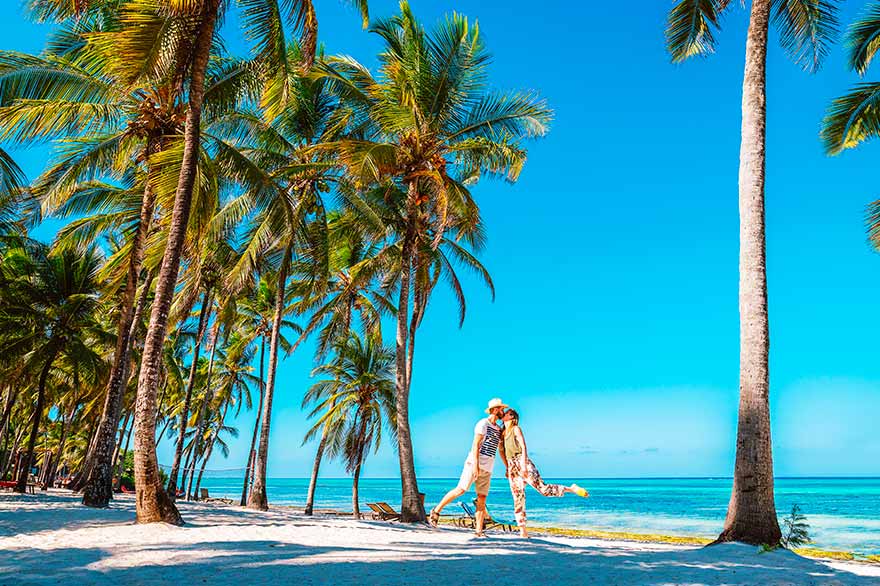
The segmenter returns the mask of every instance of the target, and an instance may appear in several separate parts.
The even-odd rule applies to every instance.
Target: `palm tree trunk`
[[[401,509],[401,521],[406,522],[425,521],[425,515],[419,500],[417,481],[414,466],[414,458],[408,414],[408,382],[406,374],[407,364],[407,328],[409,320],[409,300],[413,250],[416,235],[415,225],[417,210],[416,202],[417,194],[417,181],[413,180],[408,186],[407,205],[407,214],[408,224],[402,245],[399,301],[397,311],[396,358],[396,394],[398,449],[402,488]]]
[[[753,0],[747,40],[742,103],[742,135],[739,178],[740,234],[740,398],[733,488],[724,528],[716,542],[733,541],[776,546],[781,538],[775,507],[769,403],[769,329],[766,273],[764,195],[765,167],[766,83],[766,57],[771,0]]]
[[[0,438],[1,438],[8,443],[8,437],[11,426],[9,425],[11,418],[11,414],[17,398],[18,391],[17,389],[9,388],[7,399],[2,418],[2,422],[0,422]],[[8,462],[11,458],[11,452],[4,452],[4,458],[0,462],[0,470],[5,470]],[[0,474],[0,479],[2,479],[4,475]]]
[[[274,390],[277,368],[277,363],[281,324],[283,318],[287,275],[289,268],[293,242],[292,238],[287,241],[279,270],[274,313],[270,338],[269,361],[259,443],[254,469],[254,480],[247,506],[252,509],[268,510],[268,502],[266,490],[266,474],[268,451],[268,446]]]
[[[122,476],[123,466],[127,452],[129,451],[130,443],[131,438],[134,425],[133,420],[131,426],[129,426],[128,431],[126,437],[125,445],[121,452],[121,457],[117,458],[117,463],[116,467],[115,476],[120,477]]]
[[[118,462],[127,430],[129,426],[129,422],[132,417],[132,413],[129,412],[123,422],[122,426],[119,431],[119,437],[113,455],[111,471],[115,468]]]
[[[206,468],[206,466],[212,454],[213,448],[224,425],[229,405],[228,400],[224,406],[220,421],[211,438],[208,444],[206,453],[203,458],[202,463],[193,492],[194,498],[197,498],[202,478]]]
[[[213,370],[216,354],[217,342],[217,338],[219,334],[220,320],[216,318],[209,339],[209,344],[211,348],[207,374],[205,385],[205,397],[200,409],[196,425],[196,447],[201,443],[201,439],[205,431],[205,424],[207,411],[213,399],[213,394],[211,386]],[[190,489],[192,486],[192,480],[195,469],[195,462],[193,462],[193,468],[190,474]],[[187,493],[189,498],[196,498],[196,493],[188,490]],[[199,454],[197,449],[196,454]]]
[[[98,428],[101,420],[96,420],[91,426],[88,433],[89,441],[88,448],[79,468],[72,481],[68,486],[69,489],[76,492],[82,490],[91,473],[94,462],[94,453],[98,443]],[[114,431],[114,439],[115,437],[115,429]]]
[[[125,289],[120,304],[121,311],[117,333],[116,345],[101,418],[97,434],[97,442],[93,455],[93,459],[84,489],[82,502],[85,506],[100,508],[107,507],[112,496],[112,472],[113,464],[111,456],[115,431],[119,424],[125,390],[128,380],[128,373],[134,328],[136,297],[145,242],[154,210],[156,195],[149,179],[145,184],[138,225],[135,233],[129,258]],[[148,143],[147,152],[155,147]]]
[[[177,443],[172,467],[170,472],[166,491],[172,501],[176,499],[178,480],[185,442],[185,435],[189,418],[193,390],[198,367],[198,362],[200,355],[201,344],[205,329],[211,301],[210,287],[206,286],[202,299],[196,337],[193,350],[193,355],[185,395],[184,404],[179,417],[179,423]],[[188,463],[184,468],[182,485],[185,485]]]
[[[353,502],[353,519],[360,519],[359,498],[359,480],[363,462],[365,445],[366,428],[368,422],[366,418],[362,416],[359,426],[358,433],[358,438],[357,459],[353,474],[352,494]]]
[[[304,515],[309,516],[313,515],[314,501],[317,481],[320,467],[326,446],[327,436],[327,429],[325,425],[317,450],[313,466],[304,513]]]
[[[11,468],[13,472],[11,476],[17,479],[17,475],[19,455],[19,448],[21,440],[24,434],[24,425],[21,430],[15,434],[12,447],[10,451],[10,455],[3,469],[0,473],[0,478],[6,478]]]
[[[167,335],[168,315],[177,281],[181,253],[189,218],[200,150],[200,125],[204,88],[205,74],[221,0],[206,0],[203,5],[201,22],[195,43],[192,63],[187,114],[184,135],[184,150],[166,247],[156,287],[156,292],[145,342],[138,384],[135,426],[135,473],[137,521],[141,523],[164,522],[180,525],[184,522],[173,502],[164,491],[161,483],[155,445],[156,401],[163,346]]]
[[[43,368],[39,376],[37,402],[32,420],[32,425],[23,463],[19,465],[17,483],[14,491],[22,493],[26,492],[28,477],[32,462],[34,450],[44,407],[45,401],[46,381],[52,365],[57,354],[57,350],[52,350],[46,360]]]
[[[48,479],[46,484],[51,487],[54,483],[58,468],[63,460],[64,450],[69,426],[68,424],[73,421],[76,413],[77,405],[77,397],[74,397],[73,402],[74,406],[70,413],[69,417],[62,415],[61,422],[61,428],[57,456]]]
[[[194,438],[192,448],[193,456],[191,465],[188,469],[184,471],[184,477],[181,486],[184,491],[187,500],[191,500],[193,497],[192,489],[195,470],[200,456],[200,448],[198,438]],[[189,476],[187,480],[187,475]]]
[[[240,506],[246,506],[248,497],[248,490],[255,458],[255,448],[261,421],[261,416],[263,407],[265,390],[264,383],[264,365],[265,343],[265,337],[261,335],[259,378],[259,402],[252,437],[247,466],[246,468]]]

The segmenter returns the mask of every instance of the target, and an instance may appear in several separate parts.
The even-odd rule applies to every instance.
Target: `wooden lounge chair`
[[[472,529],[475,529],[476,525],[475,509],[476,505],[476,499],[473,507],[465,503],[460,503],[467,516],[462,518],[456,524],[459,526]],[[486,516],[484,520],[484,530],[499,528],[503,531],[514,531],[515,524],[508,522],[496,521],[486,508]]]
[[[367,503],[367,505],[372,511],[371,518],[375,520],[392,521],[396,521],[400,519],[400,513],[396,512],[387,502],[382,502],[378,503]]]
[[[229,505],[233,505],[233,500],[226,498],[220,498],[210,497],[208,489],[204,488],[200,488],[200,496],[198,500],[205,502],[212,503],[221,503]]]

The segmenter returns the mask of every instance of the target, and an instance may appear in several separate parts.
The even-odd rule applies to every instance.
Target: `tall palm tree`
[[[821,134],[826,150],[830,154],[839,154],[846,149],[854,148],[863,142],[877,137],[880,133],[880,116],[877,105],[880,101],[880,82],[865,82],[858,85],[845,95],[833,101],[824,120]],[[855,22],[850,25],[846,38],[848,66],[862,77],[866,74],[877,53],[878,47],[876,40],[880,34],[880,3],[874,2],[866,7]],[[880,199],[868,204],[867,223],[868,235],[873,247],[880,250]]]
[[[388,187],[388,194],[403,194],[396,203],[405,221],[399,242],[396,365],[397,426],[402,489],[402,519],[410,522],[426,518],[419,499],[408,414],[410,381],[406,373],[409,360],[410,299],[413,293],[412,277],[420,233],[431,231],[431,244],[437,248],[448,225],[451,202],[462,202],[460,187],[464,181],[473,182],[484,175],[498,175],[515,182],[525,162],[526,152],[521,144],[524,139],[545,134],[552,114],[548,107],[532,93],[498,93],[486,89],[488,56],[478,29],[462,16],[455,13],[427,34],[404,1],[399,15],[376,23],[370,29],[384,40],[379,79],[374,78],[368,69],[349,57],[334,58],[318,68],[363,120],[364,133],[331,145],[359,187],[377,184]]]
[[[311,317],[297,343],[297,345],[313,332],[319,329],[316,360],[323,361],[333,346],[345,342],[353,330],[355,317],[359,317],[360,328],[364,335],[373,337],[381,343],[381,316],[395,312],[394,304],[380,289],[372,278],[362,279],[351,273],[358,265],[371,258],[380,248],[380,241],[365,228],[363,218],[350,211],[343,213],[328,213],[327,238],[316,240],[318,246],[324,246],[328,249],[312,256],[329,260],[325,263],[314,263],[318,270],[327,271],[321,277],[308,280],[314,290],[307,291],[297,306],[300,313],[311,313]],[[312,470],[304,514],[312,515],[318,475],[328,440],[326,429],[318,444]]]
[[[135,420],[135,453],[134,468],[137,497],[137,520],[142,523],[163,522],[179,525],[183,522],[178,510],[163,489],[159,472],[155,442],[156,400],[162,352],[167,332],[168,316],[177,279],[182,249],[189,217],[197,171],[200,140],[200,125],[204,92],[204,82],[221,0],[205,0],[201,2],[185,3],[184,7],[192,10],[198,21],[198,29],[192,44],[191,65],[188,74],[189,80],[187,112],[184,130],[184,144],[169,233],[164,256],[157,280],[155,297],[144,347],[139,378]]]
[[[96,317],[98,306],[98,284],[95,278],[102,259],[95,250],[63,249],[51,252],[44,244],[10,249],[2,260],[3,286],[0,290],[0,353],[20,354],[37,378],[34,405],[24,462],[19,468],[16,491],[25,492],[39,429],[43,421],[50,375],[54,367],[62,360],[79,364],[83,372],[97,372],[102,357],[96,350],[95,336],[100,330]]]
[[[247,503],[256,455],[256,448],[261,426],[261,419],[265,394],[265,359],[266,347],[271,335],[276,296],[276,274],[261,274],[256,283],[247,289],[237,303],[236,331],[240,333],[243,345],[259,347],[257,387],[259,392],[259,396],[247,463],[245,471],[240,505],[244,507]],[[293,313],[294,305],[288,302],[283,312],[283,318],[280,325],[279,347],[286,352],[291,351],[291,345],[284,333],[287,330],[299,332],[300,328],[285,317]]]
[[[740,324],[740,396],[733,489],[724,528],[717,540],[776,545],[781,539],[775,508],[769,402],[769,324],[767,298],[764,197],[766,109],[766,63],[770,20],[777,26],[781,45],[792,60],[809,72],[816,71],[837,33],[837,8],[835,0],[751,0],[743,83],[741,143],[739,179],[740,239],[740,275],[739,298]],[[671,10],[666,31],[667,47],[674,62],[713,52],[715,45],[713,30],[719,28],[721,15],[731,3],[726,0],[681,0]]]
[[[378,450],[381,441],[383,425],[387,425],[395,431],[395,413],[394,352],[370,335],[362,338],[353,332],[349,338],[334,345],[334,356],[329,362],[315,369],[312,375],[323,375],[327,377],[316,382],[305,395],[302,406],[314,405],[309,417],[319,417],[306,436],[307,441],[319,434],[326,436],[330,457],[342,457],[348,472],[353,474],[352,497],[354,519],[360,518],[358,491],[360,476],[366,456],[371,449]]]

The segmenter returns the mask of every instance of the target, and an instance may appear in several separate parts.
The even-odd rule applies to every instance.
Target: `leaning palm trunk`
[[[406,522],[424,521],[425,515],[419,499],[408,413],[409,386],[406,374],[407,370],[407,329],[409,318],[409,302],[413,249],[415,242],[415,225],[417,210],[416,202],[417,192],[416,181],[412,181],[409,186],[407,197],[407,212],[408,224],[402,245],[400,277],[400,291],[397,312],[396,355],[396,395],[398,450],[402,487],[401,510],[401,521]]]
[[[754,0],[751,9],[751,19],[748,31],[742,103],[742,139],[740,155],[739,188],[740,223],[740,396],[733,489],[724,528],[717,541],[734,541],[775,546],[781,539],[775,508],[769,404],[769,373],[768,369],[769,337],[765,252],[764,182],[765,178],[766,56],[771,0]]]
[[[313,515],[314,502],[317,480],[321,463],[326,446],[327,438],[327,428],[325,426],[322,432],[322,436],[318,446],[314,462],[304,511],[304,515],[309,516]]]
[[[10,388],[6,404],[0,425],[0,438],[7,442],[10,428],[9,422],[11,418],[11,415],[18,393],[17,389]],[[12,458],[8,452],[0,466],[4,471],[6,467],[6,463]],[[0,475],[0,479],[2,479],[4,475]]]
[[[227,412],[229,406],[229,402],[226,402],[218,425],[208,443],[206,452],[202,460],[202,464],[192,493],[194,499],[198,499],[199,490],[204,472],[205,472],[206,466],[210,458],[215,444],[224,425]]]
[[[356,464],[353,473],[352,495],[353,503],[353,519],[360,519],[359,498],[359,480],[364,457],[366,429],[368,421],[366,417],[362,417],[359,427],[357,440],[358,442],[356,458]]]
[[[135,232],[129,259],[125,288],[120,306],[121,310],[118,327],[116,345],[102,414],[97,434],[97,441],[89,474],[84,490],[82,503],[87,506],[100,508],[107,507],[112,497],[112,467],[111,452],[113,444],[114,433],[119,423],[125,388],[128,381],[128,364],[130,359],[136,312],[136,294],[146,238],[155,203],[155,192],[148,178],[145,185],[138,226]],[[153,149],[153,145],[147,144],[147,154]]]
[[[274,389],[277,369],[277,359],[281,325],[284,308],[287,273],[289,269],[293,243],[292,238],[286,244],[283,257],[279,269],[274,313],[270,338],[269,361],[263,409],[261,417],[261,430],[258,449],[255,460],[253,485],[248,500],[248,508],[263,510],[268,510],[268,502],[266,490],[266,474],[269,436]]]
[[[209,344],[211,348],[205,385],[205,396],[197,418],[196,427],[196,447],[200,444],[205,431],[206,416],[208,408],[213,399],[213,393],[211,389],[213,370],[216,356],[217,338],[219,334],[220,321],[218,318],[215,322],[210,335]],[[189,483],[190,488],[187,492],[189,498],[196,498],[197,494],[197,490],[192,490],[192,480],[195,468],[195,462],[194,460]]]
[[[39,378],[37,400],[32,420],[32,425],[27,446],[23,460],[19,467],[18,471],[17,483],[15,489],[16,492],[25,493],[27,486],[29,473],[32,461],[40,424],[42,420],[42,412],[44,408],[45,400],[46,383],[48,375],[57,354],[53,349],[47,357]]]
[[[264,367],[265,339],[261,334],[259,377],[259,400],[249,453],[245,473],[242,493],[240,502],[240,506],[246,506],[248,498],[248,491],[251,479],[255,458],[255,449],[261,421],[261,417],[264,399]]]
[[[129,412],[123,422],[122,426],[119,431],[119,437],[113,454],[112,467],[115,468],[119,460],[123,446],[123,442],[126,435],[126,431],[129,427],[129,423],[132,417],[132,413]],[[131,421],[132,425],[133,427],[133,421]]]
[[[201,24],[195,43],[189,91],[189,101],[184,134],[184,150],[166,248],[157,282],[156,291],[144,348],[138,386],[136,409],[135,456],[134,460],[137,510],[137,521],[141,523],[166,522],[179,525],[183,522],[178,510],[162,488],[155,446],[156,401],[163,347],[167,335],[168,316],[177,280],[182,248],[189,218],[197,170],[200,140],[200,125],[205,76],[220,0],[206,0],[203,7]]]
[[[201,344],[211,303],[210,287],[206,287],[203,295],[192,358],[185,395],[184,403],[179,418],[178,438],[172,467],[169,476],[167,492],[172,501],[176,499],[179,471],[185,444],[185,434],[188,423],[194,385],[198,367],[198,362],[200,355]],[[189,465],[189,457],[183,471],[183,481],[180,485],[184,486]]]

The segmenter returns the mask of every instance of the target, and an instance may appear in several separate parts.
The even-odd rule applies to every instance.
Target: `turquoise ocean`
[[[531,524],[571,528],[650,533],[683,536],[715,537],[723,525],[732,482],[731,478],[582,479],[545,479],[564,484],[576,482],[590,491],[591,498],[583,499],[570,495],[560,498],[545,498],[531,488],[527,488],[527,512]],[[816,547],[851,551],[864,554],[880,554],[880,478],[778,478],[776,482],[776,504],[781,517],[789,512],[794,504],[798,504],[811,527],[811,535]],[[316,508],[352,511],[351,479],[320,479],[316,493]],[[269,478],[268,493],[270,504],[304,507],[309,480],[296,478]],[[386,501],[397,509],[400,501],[400,481],[396,479],[362,479],[360,483],[360,501],[362,510],[367,510],[366,502]],[[513,505],[507,482],[503,477],[493,480],[488,502],[490,512],[498,519],[513,521]],[[203,484],[213,496],[225,496],[239,501],[242,487],[242,478],[204,478]],[[456,484],[457,479],[431,479],[419,479],[419,490],[425,493],[428,508],[438,502],[442,495]],[[461,513],[461,506],[456,501],[443,512],[451,514]],[[462,497],[460,501],[470,501],[476,496],[471,492]]]

